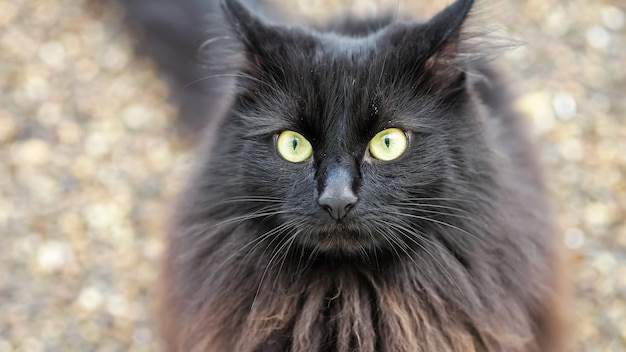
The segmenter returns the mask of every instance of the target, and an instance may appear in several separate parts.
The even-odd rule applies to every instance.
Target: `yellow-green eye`
[[[295,163],[301,162],[306,160],[312,155],[312,146],[303,136],[296,132],[292,131],[284,131],[278,136],[277,143],[277,148],[280,155],[286,160]]]
[[[369,144],[369,150],[371,155],[375,158],[382,161],[390,161],[397,158],[403,154],[407,147],[407,138],[405,133],[401,130],[397,128],[391,128],[382,131],[375,135]]]

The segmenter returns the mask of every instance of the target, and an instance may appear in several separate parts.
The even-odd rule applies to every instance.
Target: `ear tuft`
[[[442,11],[425,24],[425,37],[427,38],[428,48],[424,69],[431,74],[434,80],[434,85],[441,89],[453,89],[464,83],[464,71],[465,69],[459,59],[463,37],[462,28],[472,8],[473,0],[458,0]]]
[[[253,23],[257,21],[251,14],[249,10],[242,4],[236,0],[221,0],[221,6],[227,18],[233,27],[237,30],[241,29],[243,24],[249,24]]]
[[[473,0],[458,0],[434,16],[426,25],[426,27],[429,32],[431,40],[431,50],[436,51],[448,40],[454,40],[458,41],[460,36],[461,28],[469,14],[473,4]]]
[[[274,36],[272,26],[267,24],[260,18],[255,15],[244,5],[237,0],[222,0],[221,5],[227,20],[239,38],[248,49],[248,50],[255,51],[259,49],[260,38],[269,38]]]

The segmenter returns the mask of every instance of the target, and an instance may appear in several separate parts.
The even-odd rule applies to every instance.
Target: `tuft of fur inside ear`
[[[434,51],[439,50],[446,42],[453,41],[458,41],[460,37],[461,28],[469,14],[473,4],[473,0],[458,0],[447,7],[436,15],[426,24],[426,28],[430,41],[430,49]]]
[[[458,0],[437,15],[427,23],[432,29],[442,28],[447,21],[449,27],[443,40],[433,51],[426,61],[425,69],[432,71],[442,85],[450,87],[455,83],[478,82],[489,84],[489,78],[485,76],[483,72],[486,62],[490,61],[503,51],[517,47],[519,44],[504,32],[503,28],[492,20],[493,16],[487,18],[486,14],[497,12],[483,1],[479,2]]]
[[[229,89],[231,96],[237,92],[239,86],[244,82],[249,83],[255,80],[249,74],[261,71],[263,51],[267,49],[266,38],[276,38],[281,33],[274,25],[266,23],[255,8],[250,8],[236,0],[220,0],[215,2],[215,9],[204,16],[206,24],[205,40],[198,49],[198,62],[213,74],[202,79],[218,77],[229,80],[229,84],[222,84],[221,87],[228,86],[235,89]],[[277,38],[276,42],[281,42]]]
[[[429,47],[427,57],[424,68],[429,74],[433,76],[433,81],[440,90],[462,87],[465,82],[465,76],[463,67],[459,65],[457,60],[462,42],[462,27],[470,13],[473,4],[473,0],[458,0],[447,7],[425,24],[424,29]]]
[[[222,0],[221,6],[228,21],[232,26],[233,30],[238,34],[241,40],[243,40],[246,45],[256,46],[256,35],[262,35],[266,30],[266,26],[257,17],[253,16],[247,8],[237,0]]]
[[[482,17],[484,3],[475,4],[473,0],[457,0],[436,15],[426,23],[410,25],[399,30],[409,32],[402,36],[405,55],[420,55],[415,59],[423,64],[422,69],[429,78],[429,82],[435,93],[460,91],[467,86],[466,81],[487,80],[480,72],[485,63],[501,49],[515,47],[514,42],[502,35],[498,27],[486,28],[484,24],[494,22]],[[420,53],[406,53],[407,48],[418,48]],[[419,42],[417,46],[407,41]]]
[[[222,0],[222,6],[226,19],[230,24],[233,30],[243,45],[253,64],[258,64],[262,58],[277,53],[284,44],[292,41],[289,34],[291,31],[285,27],[274,24],[254,13],[254,14],[244,5],[237,0]]]

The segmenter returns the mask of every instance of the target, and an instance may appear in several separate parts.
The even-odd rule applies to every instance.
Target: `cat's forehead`
[[[290,101],[285,106],[291,106],[289,113],[283,115],[286,123],[304,130],[318,133],[339,130],[349,134],[365,134],[369,136],[384,127],[397,127],[412,129],[423,124],[420,120],[420,106],[426,107],[428,102],[416,100],[411,81],[403,83],[398,70],[397,58],[380,46],[378,36],[371,36],[360,38],[350,38],[328,34],[322,34],[315,49],[308,51],[300,50],[294,51],[294,56],[285,60],[283,68],[285,75],[280,83],[283,88],[281,94]],[[404,103],[411,101],[411,106]]]
[[[270,134],[279,133],[284,130],[294,130],[312,139],[358,140],[366,144],[375,134],[386,128],[394,127],[407,131],[422,131],[430,126],[440,107],[436,99],[432,99],[431,85],[425,84],[423,66],[418,55],[407,54],[406,47],[396,45],[399,39],[386,29],[361,37],[350,37],[329,33],[296,32],[288,34],[283,41],[269,46],[269,50],[263,52],[261,71],[251,72],[259,79],[250,92],[257,108],[247,112],[255,115],[255,130]],[[415,53],[412,46],[409,53]]]
[[[380,33],[371,34],[366,36],[352,37],[330,32],[321,32],[313,34],[318,44],[316,47],[316,54],[320,57],[331,57],[358,60],[360,58],[359,54],[368,53],[375,51],[379,45]]]

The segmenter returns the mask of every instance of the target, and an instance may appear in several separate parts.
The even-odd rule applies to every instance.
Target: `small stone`
[[[107,301],[107,310],[111,315],[122,318],[127,316],[129,313],[129,306],[127,300],[123,296],[119,295],[114,295],[109,297]]]
[[[157,260],[161,256],[164,251],[164,245],[162,241],[153,239],[148,239],[142,247],[143,251],[145,257],[151,260]]]
[[[556,94],[555,95],[552,102],[552,104],[555,112],[558,117],[563,120],[568,120],[575,116],[577,112],[577,106],[576,101],[572,95],[566,92],[561,92]]]
[[[565,160],[578,161],[582,159],[584,154],[583,147],[580,140],[576,139],[570,139],[562,143],[559,147],[560,152],[562,156]]]
[[[146,107],[142,105],[137,104],[133,104],[125,108],[122,112],[121,116],[124,122],[127,127],[133,130],[140,130],[147,127],[150,123],[151,118],[151,114],[150,110]]]
[[[586,207],[585,212],[585,219],[588,224],[592,226],[596,225],[606,225],[609,218],[609,209],[606,204],[602,203],[592,203]]]
[[[37,115],[37,120],[44,125],[54,125],[58,124],[61,119],[62,115],[62,107],[60,104],[52,102],[47,102],[42,105],[38,110]]]
[[[76,213],[71,212],[67,212],[62,215],[59,220],[59,224],[61,231],[71,237],[77,237],[85,233],[85,225],[83,219]]]
[[[44,164],[48,162],[50,158],[50,147],[46,141],[39,139],[30,139],[14,145],[11,151],[11,159],[14,164],[35,166]]]
[[[80,142],[83,132],[83,130],[76,124],[72,122],[68,121],[61,121],[57,127],[57,135],[61,143],[66,144],[74,144]]]
[[[119,221],[121,215],[120,210],[114,203],[110,202],[101,202],[99,203],[95,203],[88,206],[85,211],[87,222],[91,228],[98,228],[100,229],[109,227],[118,221]]]
[[[156,172],[161,172],[166,170],[171,165],[172,161],[172,154],[168,144],[164,143],[160,143],[154,147],[150,149],[147,156],[152,168]]]
[[[111,46],[105,51],[101,58],[101,62],[103,66],[113,71],[119,71],[123,69],[127,65],[129,58],[126,51],[122,50],[119,46]]]
[[[100,132],[94,132],[88,135],[84,143],[85,151],[89,156],[96,158],[102,157],[106,155],[110,152],[110,147],[109,141],[107,137],[104,133]]]
[[[79,306],[87,311],[93,311],[100,307],[103,301],[102,293],[96,288],[92,286],[90,286],[82,289],[80,293],[78,298],[78,302]]]
[[[39,49],[39,56],[42,61],[48,66],[54,68],[60,68],[63,66],[65,58],[65,52],[63,47],[61,43],[55,41],[51,41],[42,44]]]
[[[48,77],[48,72],[39,68],[35,69],[31,67],[26,68],[33,70],[28,70],[23,82],[23,89],[26,96],[30,101],[27,103],[39,103],[47,99],[50,93],[50,86],[49,81],[45,78]]]
[[[15,123],[13,119],[9,114],[4,112],[0,110],[0,143],[12,140],[11,139],[15,136],[16,132],[16,127]]]
[[[625,21],[625,17],[624,12],[620,9],[614,6],[608,6],[603,9],[602,14],[602,20],[604,25],[609,28],[616,31],[620,30],[624,25]]]
[[[37,253],[37,265],[40,270],[45,273],[49,273],[57,271],[63,267],[67,260],[69,250],[65,244],[58,241],[48,241],[40,246]]]
[[[527,116],[528,116],[532,119],[534,127],[538,134],[544,134],[552,130],[555,124],[555,116],[550,104],[550,96],[547,92],[540,91],[527,94],[521,97],[516,103],[517,108]]]
[[[585,235],[583,231],[577,228],[569,228],[565,233],[565,239],[564,237],[565,244],[568,248],[573,250],[580,249],[584,245],[585,239]]]
[[[589,28],[586,35],[589,45],[597,49],[605,49],[609,44],[611,38],[609,33],[602,26],[596,25],[590,28]]]
[[[71,170],[74,176],[75,177],[80,180],[86,180],[92,177],[96,170],[95,164],[93,160],[84,155],[79,155],[73,162],[70,167]]]

